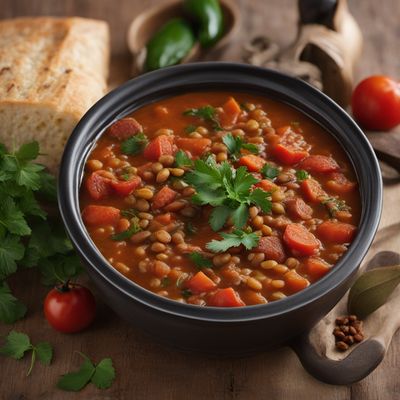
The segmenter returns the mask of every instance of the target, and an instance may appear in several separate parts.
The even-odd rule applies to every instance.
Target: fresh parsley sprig
[[[142,229],[139,225],[139,218],[135,216],[131,218],[130,222],[130,226],[127,230],[111,235],[111,239],[115,241],[121,241],[129,239],[135,234],[142,230]]]
[[[252,232],[248,232],[243,230],[234,230],[233,232],[229,233],[222,232],[221,234],[222,240],[213,240],[205,245],[208,249],[214,252],[223,252],[227,251],[230,247],[237,247],[242,245],[248,250],[249,250],[257,246],[259,242],[259,237],[256,233]]]
[[[176,154],[175,155],[175,166],[179,168],[192,168],[193,166],[193,160],[182,150],[178,150]]]
[[[107,389],[111,386],[115,378],[115,370],[111,358],[103,358],[98,364],[94,364],[85,354],[78,352],[84,360],[78,371],[65,374],[59,380],[57,384],[57,388],[67,391],[79,391],[85,387],[90,382],[100,389]]]
[[[213,264],[211,260],[205,257],[201,253],[197,252],[193,252],[188,255],[188,256],[198,269],[208,268],[212,268],[213,266]]]
[[[209,105],[198,108],[194,108],[188,109],[182,113],[184,114],[182,115],[188,116],[192,116],[201,118],[202,120],[207,122],[211,122],[212,124],[213,129],[218,131],[222,130],[218,116],[215,108]]]
[[[280,172],[279,168],[276,167],[267,163],[262,167],[261,171],[260,171],[263,177],[270,180],[274,180],[279,174]]]
[[[245,143],[240,136],[233,136],[230,132],[221,139],[226,146],[229,154],[232,160],[235,161],[241,156],[242,149],[246,150],[254,154],[258,154],[260,149],[257,145],[249,143]]]
[[[329,198],[324,199],[321,203],[325,206],[328,212],[330,217],[332,218],[336,217],[336,213],[340,211],[350,211],[351,207],[348,206],[345,201],[338,198],[333,197],[329,197]]]
[[[303,170],[297,170],[295,174],[296,176],[296,180],[299,182],[303,182],[301,181],[305,180],[309,178],[309,173],[307,171]]]
[[[148,143],[149,141],[147,137],[144,133],[141,132],[123,141],[120,146],[121,151],[123,154],[132,155],[136,155],[142,152]]]
[[[248,218],[249,212],[249,206],[253,204],[260,207],[265,212],[269,212],[271,208],[270,194],[259,188],[252,190],[253,185],[259,182],[253,175],[248,172],[246,167],[233,168],[227,161],[217,165],[213,157],[209,157],[205,160],[196,160],[194,164],[194,169],[186,175],[185,180],[190,185],[197,191],[192,197],[192,202],[198,205],[210,205],[214,207],[209,220],[211,226],[214,231],[220,230],[224,225],[228,218],[232,218],[233,223],[236,228],[241,229],[245,224]]]
[[[42,364],[49,365],[51,362],[53,354],[53,350],[51,345],[47,342],[41,342],[36,345],[32,345],[30,339],[26,334],[12,330],[7,336],[4,346],[0,348],[0,354],[13,358],[17,360],[23,358],[26,352],[31,351],[31,361],[29,369],[26,375],[30,375],[34,366],[36,359],[38,359]]]

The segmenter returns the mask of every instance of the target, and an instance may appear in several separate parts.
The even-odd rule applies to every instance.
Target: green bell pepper
[[[187,55],[192,48],[195,42],[195,38],[190,26],[185,20],[179,18],[175,18],[166,23],[150,40],[146,45],[147,50],[144,68],[146,71],[150,71],[177,64]]]
[[[209,47],[215,44],[222,35],[223,34],[224,26],[223,14],[218,0],[184,0],[184,8],[188,15],[192,17],[199,27],[198,36],[200,44],[204,47]]]

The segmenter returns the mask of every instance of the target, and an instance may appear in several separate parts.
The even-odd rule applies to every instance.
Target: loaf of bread
[[[0,140],[10,149],[28,141],[37,140],[40,144],[41,153],[45,155],[40,160],[53,171],[57,170],[65,143],[81,116],[106,92],[109,60],[109,32],[108,25],[102,21],[80,18],[65,18],[39,17],[13,19],[0,21]]]

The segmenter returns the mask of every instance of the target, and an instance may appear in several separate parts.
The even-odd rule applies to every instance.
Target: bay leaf
[[[400,265],[393,265],[395,266],[382,267],[370,270],[361,275],[355,282],[350,290],[348,301],[348,310],[350,314],[355,314],[361,319],[363,319],[383,305],[400,282]]]

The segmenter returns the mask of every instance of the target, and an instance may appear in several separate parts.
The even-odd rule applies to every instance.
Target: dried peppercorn
[[[335,335],[336,348],[340,351],[344,351],[348,350],[351,345],[361,342],[364,338],[362,330],[362,321],[358,320],[357,316],[353,315],[336,318],[335,325],[333,332],[334,337]]]

